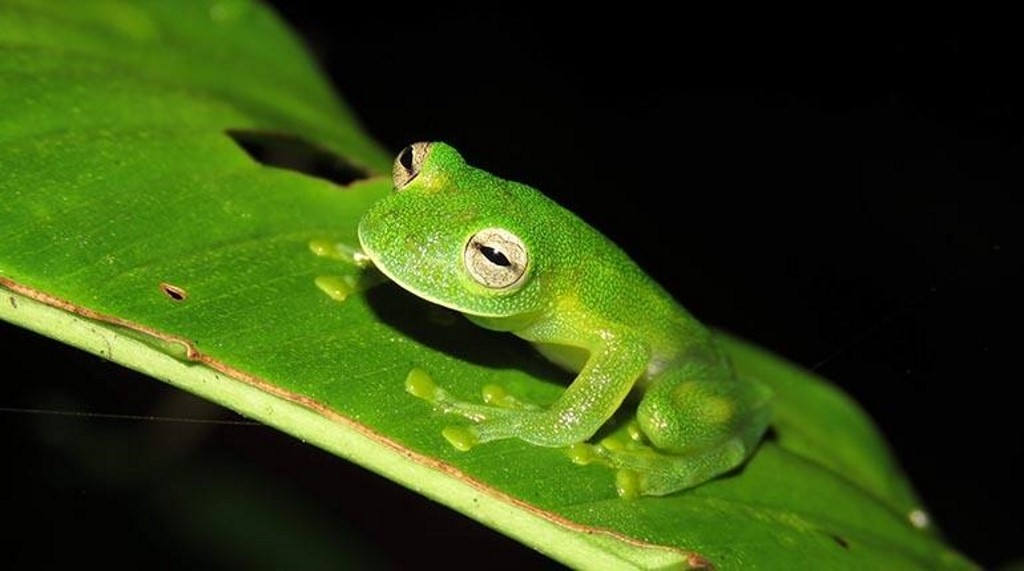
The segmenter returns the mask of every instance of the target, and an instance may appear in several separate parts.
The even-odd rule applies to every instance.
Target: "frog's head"
[[[533,255],[545,223],[536,206],[547,199],[527,186],[501,179],[467,164],[455,149],[443,143],[414,143],[400,152],[393,165],[394,192],[378,202],[361,218],[358,231],[361,247],[380,271],[405,289],[427,300],[473,316],[497,318],[525,317],[541,309],[536,276],[542,266]]]

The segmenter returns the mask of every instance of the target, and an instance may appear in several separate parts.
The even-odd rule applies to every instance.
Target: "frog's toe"
[[[473,426],[452,426],[444,429],[442,432],[443,437],[455,448],[461,451],[467,451],[479,444],[479,436]]]
[[[595,462],[601,462],[604,460],[594,445],[584,442],[578,442],[570,445],[566,448],[566,452],[572,462],[578,465],[586,465]]]
[[[438,386],[430,375],[424,370],[417,368],[413,368],[408,372],[405,382],[405,391],[421,399],[432,403],[436,403],[444,399],[445,395],[444,391]]]
[[[635,499],[644,493],[643,478],[642,474],[637,471],[629,469],[618,469],[615,475],[615,483],[616,491],[620,498],[627,499]]]
[[[511,394],[502,386],[495,384],[484,385],[482,392],[482,398],[484,403],[491,406],[507,409],[520,410],[535,410],[539,408],[537,405],[517,398]]]

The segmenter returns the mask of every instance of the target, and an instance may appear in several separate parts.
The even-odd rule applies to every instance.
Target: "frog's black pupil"
[[[400,163],[406,170],[411,172],[413,168],[413,156],[412,147],[408,146],[402,150],[400,154],[398,159]]]
[[[491,247],[482,245],[478,245],[478,250],[492,263],[499,266],[506,267],[511,266],[511,263],[503,253]]]

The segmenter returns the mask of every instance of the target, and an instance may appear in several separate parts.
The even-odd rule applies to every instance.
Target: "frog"
[[[608,237],[531,186],[499,177],[468,164],[454,147],[437,141],[410,144],[397,155],[392,170],[393,191],[372,205],[359,220],[358,237],[363,254],[379,272],[412,295],[460,314],[477,326],[522,337],[545,358],[576,375],[554,402],[542,407],[507,395],[477,403],[458,399],[432,384],[408,390],[449,414],[464,418],[464,424],[446,427],[441,433],[455,448],[466,451],[496,440],[517,439],[539,447],[563,448],[580,464],[597,461],[614,468],[616,489],[620,497],[662,496],[691,489],[740,467],[753,455],[770,425],[772,392],[760,382],[739,376],[711,330],[695,318]],[[626,427],[596,443],[589,442],[628,402],[636,404]]]

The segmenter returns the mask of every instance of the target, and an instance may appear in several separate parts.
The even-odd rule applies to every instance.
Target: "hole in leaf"
[[[368,178],[368,173],[363,170],[349,164],[337,156],[299,137],[263,132],[235,130],[228,130],[227,134],[255,161],[268,166],[290,170],[328,180],[342,186],[346,186],[356,181]]]
[[[690,569],[714,569],[714,567],[710,561],[698,554],[690,553],[687,557],[687,563]]]
[[[188,296],[187,291],[180,287],[166,283],[161,283],[160,288],[167,297],[176,302],[184,301]]]

